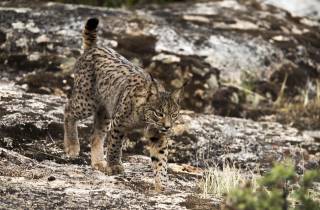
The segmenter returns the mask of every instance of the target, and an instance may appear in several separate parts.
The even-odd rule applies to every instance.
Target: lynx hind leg
[[[78,156],[80,151],[80,145],[78,136],[77,123],[78,120],[83,119],[90,116],[91,115],[93,110],[94,110],[93,103],[90,103],[89,100],[85,100],[85,102],[82,102],[79,97],[74,97],[69,100],[65,107],[64,114],[64,149],[66,153],[68,156],[73,158]]]
[[[152,162],[152,165],[155,177],[155,181],[154,185],[157,192],[164,190],[164,185],[167,181],[167,168],[168,148],[168,139],[167,137],[163,135],[164,136],[153,136],[149,138],[149,140],[151,144],[149,149]]]
[[[91,147],[91,165],[93,169],[99,170],[103,172],[107,172],[107,163],[105,159],[104,158],[104,142],[107,131],[108,126],[110,121],[107,113],[105,109],[101,107],[102,108],[99,108],[95,114],[94,119],[94,130],[92,135],[90,139]]]

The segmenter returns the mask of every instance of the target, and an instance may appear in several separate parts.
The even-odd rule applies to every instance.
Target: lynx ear
[[[171,98],[176,102],[179,104],[181,100],[182,96],[183,88],[184,87],[177,89],[172,92],[171,94]]]
[[[151,88],[150,86],[151,92],[155,95],[159,95],[159,89],[156,81],[152,76],[150,73],[151,81],[152,79]]]
[[[171,94],[172,99],[178,103],[179,104],[182,98],[182,94],[186,85],[190,82],[188,81],[187,81],[182,85],[183,86],[179,88],[174,90]]]

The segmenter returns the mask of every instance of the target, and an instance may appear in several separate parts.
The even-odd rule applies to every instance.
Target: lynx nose
[[[169,130],[171,127],[171,123],[170,119],[169,119],[166,117],[165,116],[162,120],[160,131],[161,129],[161,132],[165,132]]]
[[[163,131],[161,132],[165,132],[169,129],[164,127],[163,127],[159,130]]]
[[[165,132],[169,130],[170,128],[170,126],[166,126],[166,125],[160,129],[162,132]]]

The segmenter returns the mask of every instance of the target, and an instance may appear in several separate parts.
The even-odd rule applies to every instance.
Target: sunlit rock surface
[[[59,208],[68,209],[162,209],[187,209],[191,207],[199,209],[211,209],[218,206],[216,199],[203,199],[197,191],[197,183],[202,171],[188,167],[189,171],[183,170],[173,164],[169,164],[170,180],[168,183],[168,191],[164,193],[156,193],[153,189],[153,183],[151,165],[151,161],[147,158],[143,156],[130,156],[124,164],[125,170],[125,174],[120,176],[107,176],[101,172],[93,170],[87,166],[59,164],[50,161],[38,162],[12,151],[0,148],[0,196],[1,194],[0,202],[1,208],[8,209],[24,208],[27,209],[55,209]]]
[[[297,0],[265,0],[264,3],[273,5],[284,9],[288,11],[293,15],[296,16],[304,16],[320,20],[320,2],[317,0],[303,0],[305,1]]]

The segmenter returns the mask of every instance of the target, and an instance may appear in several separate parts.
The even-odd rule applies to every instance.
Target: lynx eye
[[[164,117],[164,114],[159,112],[154,111],[154,115],[158,118],[160,118]]]

